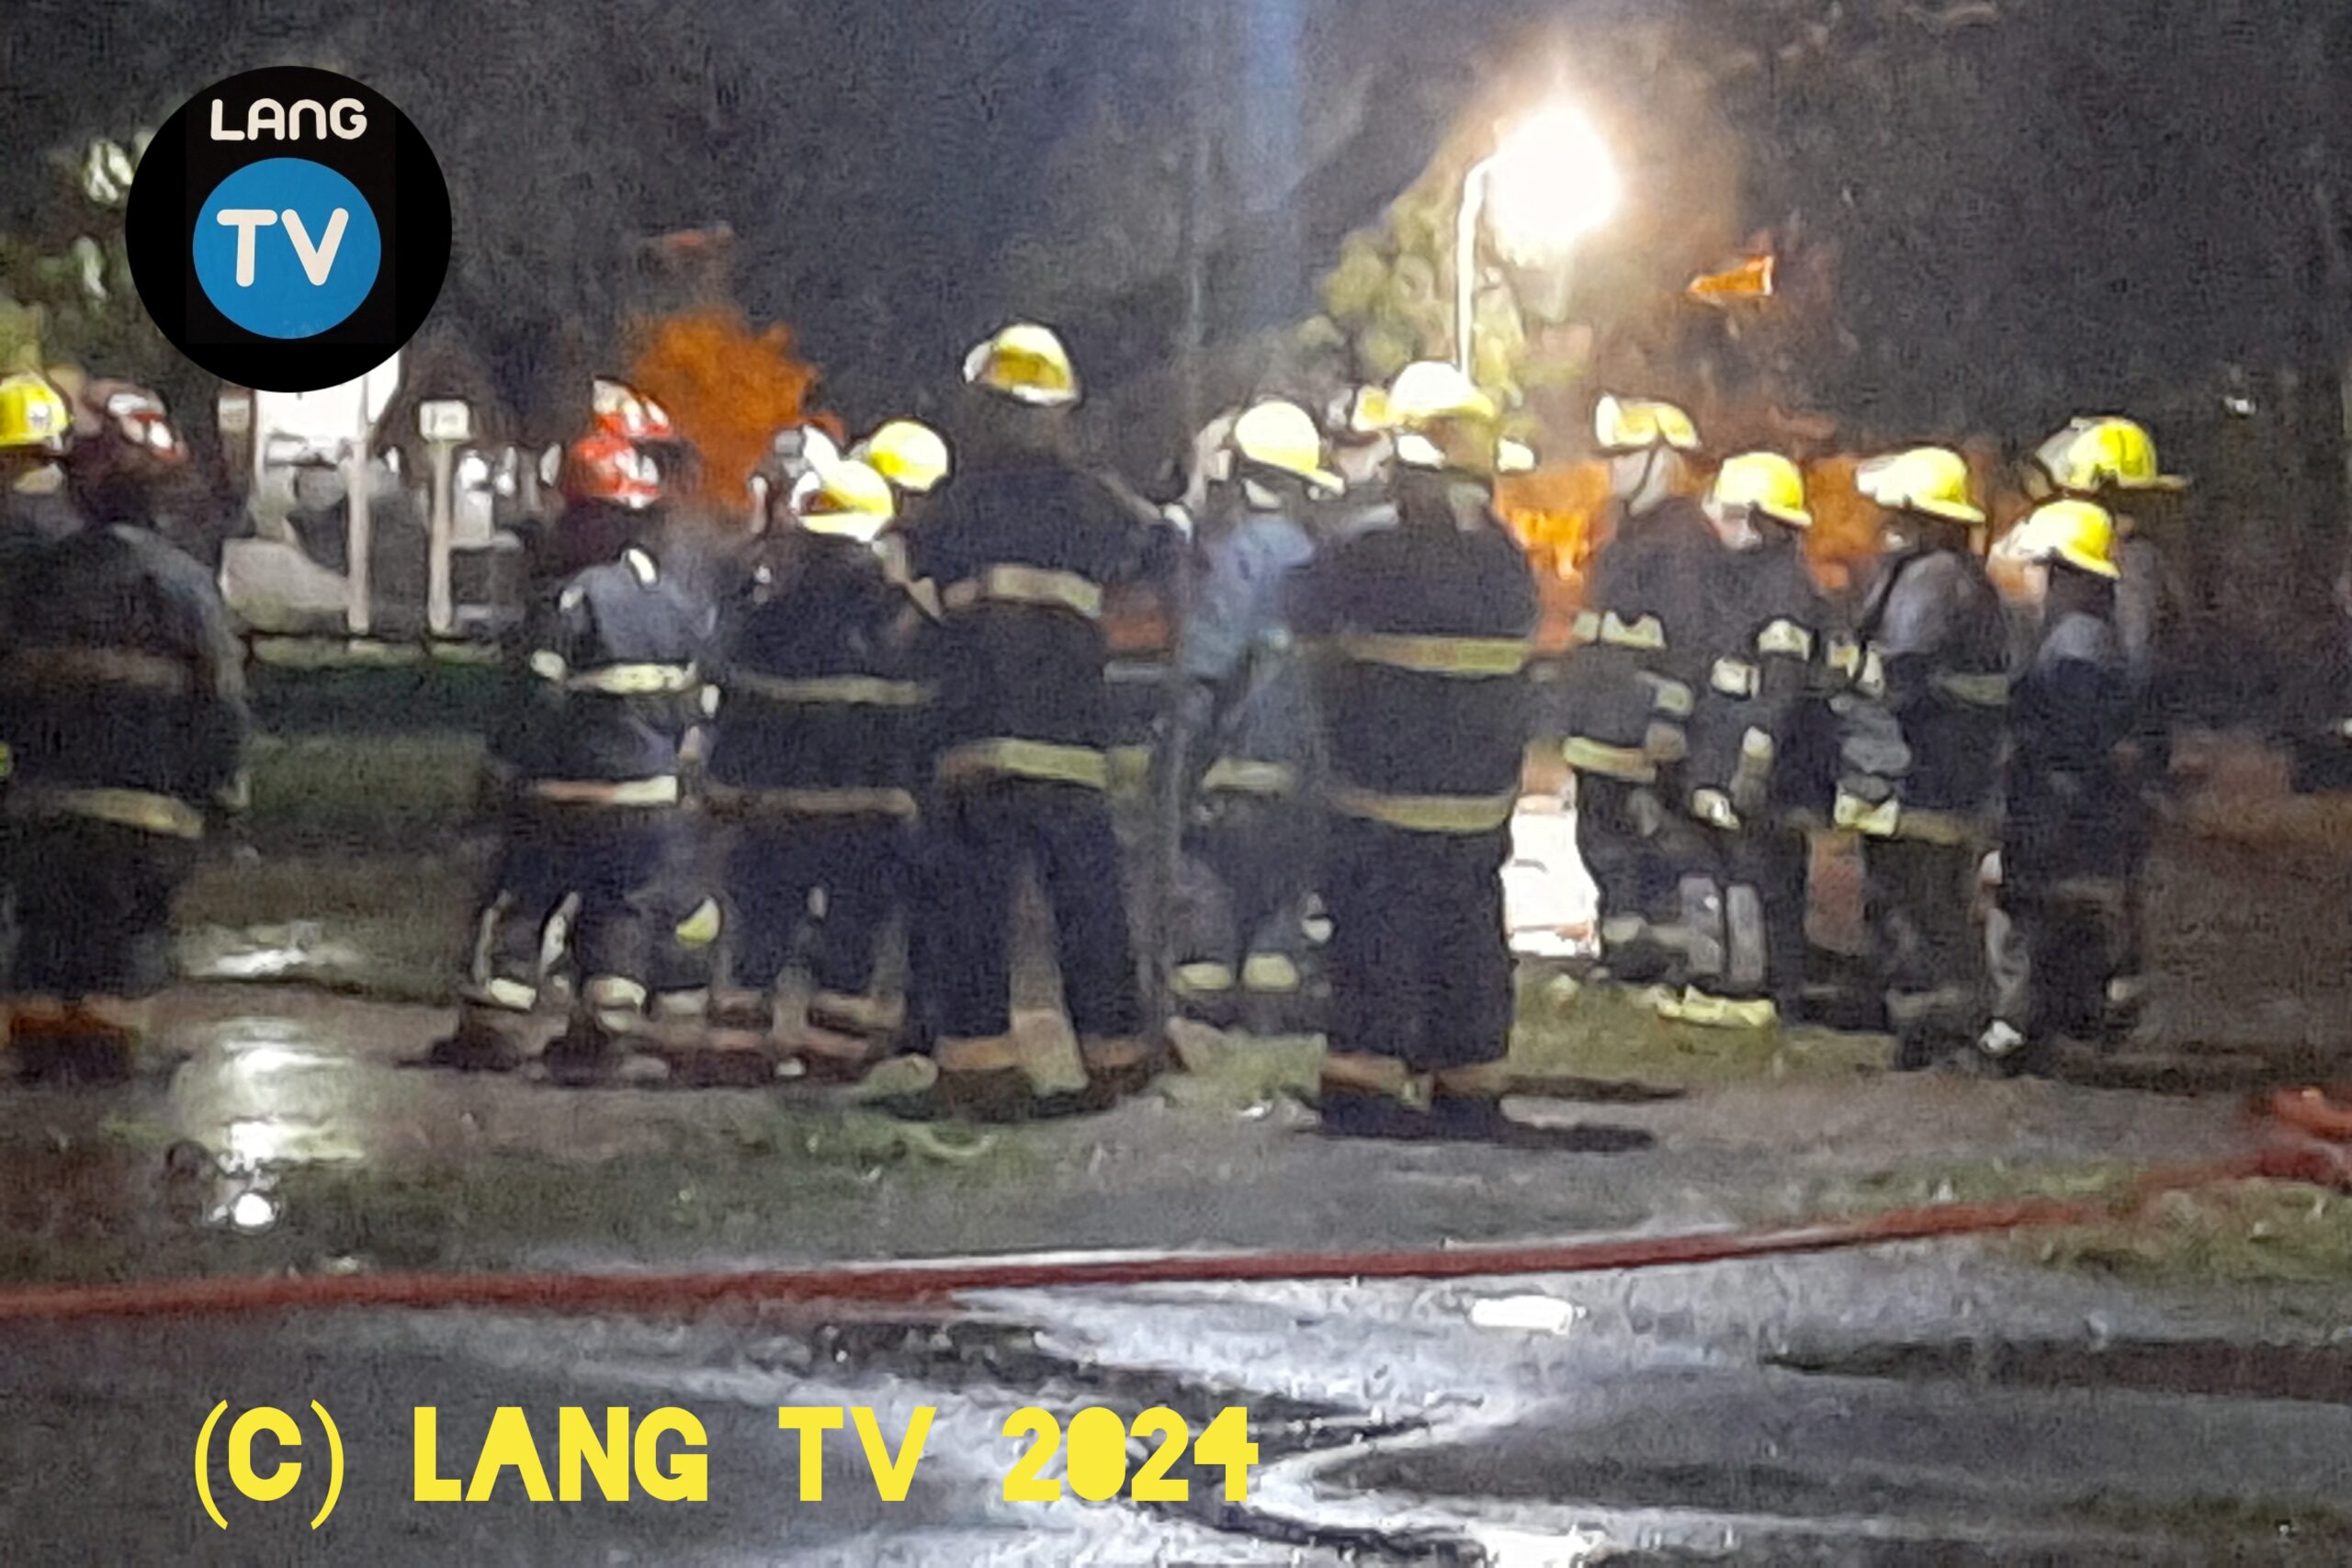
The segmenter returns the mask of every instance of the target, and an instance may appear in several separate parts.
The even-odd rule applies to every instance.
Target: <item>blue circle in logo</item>
[[[375,287],[382,262],[382,238],[372,209],[350,179],[323,164],[303,158],[277,157],[260,161],[233,172],[219,184],[202,205],[193,238],[193,263],[198,280],[213,306],[236,325],[257,335],[278,339],[305,339],[328,330],[353,314]]]

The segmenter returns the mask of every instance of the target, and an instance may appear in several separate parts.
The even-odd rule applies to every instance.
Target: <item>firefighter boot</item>
[[[561,1085],[577,1086],[604,1081],[632,1050],[647,1042],[646,988],[632,980],[608,976],[589,979],[564,1032],[549,1043],[542,1056],[550,1079]]]
[[[1428,1106],[1432,1137],[1476,1142],[1499,1142],[1513,1130],[1501,1107],[1501,1097],[1509,1080],[1505,1064],[1498,1062],[1441,1070],[1433,1076]]]
[[[1170,998],[1178,1016],[1216,1028],[1230,1028],[1237,1021],[1238,1010],[1235,991],[1236,976],[1230,964],[1214,961],[1195,961],[1176,964],[1169,975]]]
[[[432,1044],[427,1059],[432,1066],[469,1072],[512,1072],[520,1067],[525,1055],[523,1037],[528,1027],[530,1013],[527,1000],[520,1009],[492,998],[469,997],[461,1003],[455,1030]]]
[[[1013,1043],[1008,1035],[982,1038],[942,1037],[933,1051],[938,1075],[928,1097],[927,1111],[942,1116],[977,1122],[1008,1122],[1024,1119],[1035,1106],[1035,1089],[1020,1066]]]
[[[857,1081],[878,1061],[887,1056],[903,1024],[903,1007],[888,998],[820,990],[808,1000],[805,1026],[797,1043],[798,1054],[811,1079],[840,1084]]]
[[[1168,1056],[1165,1048],[1133,1036],[1081,1038],[1079,1048],[1087,1080],[1081,1100],[1089,1110],[1104,1110],[1146,1089],[1166,1066]]]
[[[28,998],[17,1004],[11,1021],[11,1043],[16,1046],[21,1073],[29,1080],[90,1083],[119,1082],[130,1077],[135,1052],[146,1035],[149,1004],[120,998],[94,998],[68,1004],[51,998]]]
[[[1392,1140],[1419,1139],[1430,1134],[1430,1119],[1402,1061],[1371,1053],[1328,1052],[1320,1071],[1314,1106],[1324,1132],[1335,1136]]]

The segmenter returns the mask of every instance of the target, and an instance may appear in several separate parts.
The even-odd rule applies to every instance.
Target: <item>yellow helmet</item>
[[[899,489],[914,494],[929,493],[948,478],[952,466],[949,448],[942,434],[923,423],[907,418],[886,422],[854,449],[853,456],[871,466]]]
[[[1421,361],[1408,366],[1394,380],[1385,400],[1385,416],[1392,427],[1417,430],[1444,420],[1496,421],[1500,412],[1493,399],[1480,389],[1456,366],[1438,361]]]
[[[895,515],[895,499],[889,483],[872,465],[854,459],[838,459],[817,465],[797,484],[792,500],[802,527],[811,533],[872,542]]]
[[[2048,502],[2030,513],[2016,529],[2012,552],[2018,558],[2031,561],[2058,560],[2081,570],[2113,581],[2121,575],[2113,557],[2114,519],[2105,508],[2089,502],[2069,499]]]
[[[33,448],[51,453],[62,453],[65,448],[73,423],[73,412],[62,395],[46,378],[31,373],[20,373],[0,379],[0,448]]]
[[[1252,406],[1235,420],[1227,441],[1230,450],[1245,462],[1290,475],[1317,489],[1334,493],[1345,487],[1343,479],[1325,467],[1321,432],[1306,411],[1284,400],[1267,400]]]
[[[1674,404],[1656,400],[1622,399],[1605,393],[1595,407],[1594,441],[1603,452],[1612,454],[1635,452],[1664,446],[1681,452],[1696,452],[1701,445],[1696,426],[1687,412]]]
[[[1047,327],[1023,321],[1005,327],[972,350],[965,361],[964,373],[966,383],[1035,407],[1065,407],[1078,402],[1080,394],[1073,364],[1059,337]]]
[[[1922,446],[1862,463],[1857,473],[1857,487],[1867,499],[1888,510],[1910,512],[1971,526],[1984,524],[1986,515],[1971,499],[1972,479],[1964,457],[1948,447]]]
[[[2154,440],[2144,426],[2120,416],[2079,417],[2037,449],[2034,463],[2052,487],[2063,494],[2091,498],[2112,492],[2177,492],[2188,488],[2186,479],[2162,473]]]
[[[1345,399],[1345,424],[1348,434],[1360,437],[1369,437],[1390,434],[1396,427],[1387,388],[1377,385],[1358,388]]]
[[[1725,458],[1716,476],[1710,494],[1721,505],[1747,507],[1792,527],[1810,527],[1814,520],[1807,504],[1804,479],[1794,462],[1780,454],[1757,450]]]

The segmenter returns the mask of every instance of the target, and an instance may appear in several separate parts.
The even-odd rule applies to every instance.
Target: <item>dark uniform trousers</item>
[[[1681,823],[1668,818],[1658,786],[1579,770],[1576,774],[1577,849],[1599,894],[1603,959],[1623,980],[1657,979],[1672,963],[1669,936],[1679,927],[1678,883],[1688,854],[1676,852]]]
[[[1416,831],[1334,813],[1329,822],[1325,897],[1333,925],[1329,957],[1333,1001],[1329,1037],[1333,1053],[1381,1055],[1402,1061],[1412,1073],[1458,1069],[1502,1060],[1508,1050],[1513,1010],[1513,964],[1506,933],[1501,874],[1510,848],[1509,829],[1461,834]]]
[[[938,856],[928,891],[938,907],[917,917],[937,921],[918,962],[934,996],[928,1022],[939,1037],[974,1039],[1004,1035],[1011,1028],[1010,934],[1019,874],[1023,864],[1034,865],[1053,916],[1057,956],[1069,1023],[1080,1039],[1126,1037],[1139,1032],[1141,1010],[1122,886],[1121,858],[1108,801],[1102,792],[1083,785],[1020,778],[1002,778],[940,791],[932,835]]]
[[[1976,921],[1984,852],[1981,846],[1868,837],[1862,842],[1866,914],[1891,1025],[1899,1038],[1922,1043],[1966,1043],[1981,1026],[1984,1013],[1983,942]]]
[[[75,1000],[93,996],[136,999],[158,993],[173,976],[171,918],[174,898],[194,867],[198,847],[195,840],[102,821],[62,818],[18,820],[7,831],[6,862],[20,930],[10,974],[10,994]]]
[[[2124,878],[2084,878],[2046,886],[2004,888],[1987,928],[1988,958],[1994,987],[1994,1016],[2029,1041],[2098,1039],[2108,1017],[2109,977],[2120,972],[2132,951],[2130,885]]]
[[[1187,835],[1187,852],[1205,871],[1216,893],[1184,901],[1179,914],[1178,962],[1215,962],[1238,967],[1252,955],[1276,954],[1295,959],[1300,955],[1302,909],[1318,858],[1317,814],[1295,798],[1214,791],[1207,796],[1205,817]]]
[[[894,818],[854,816],[792,822],[747,824],[740,829],[728,856],[727,883],[734,929],[730,949],[731,984],[755,992],[772,989],[791,956],[795,938],[810,916],[811,895],[822,891],[824,905],[810,961],[810,976],[818,990],[850,997],[865,997],[873,984],[880,946],[891,918],[899,908],[910,859],[911,827]]]
[[[1769,822],[1728,830],[1702,828],[1696,868],[1685,880],[1679,917],[1691,981],[1721,995],[1740,999],[1767,998],[1792,1005],[1802,996],[1809,954],[1805,931],[1810,848],[1804,831],[1792,826]]]
[[[677,808],[536,805],[516,808],[509,821],[491,897],[482,907],[469,989],[473,998],[513,1010],[528,1007],[538,987],[547,927],[569,897],[578,897],[568,942],[582,981],[609,977],[647,986],[673,935],[701,897],[701,877],[691,825]]]

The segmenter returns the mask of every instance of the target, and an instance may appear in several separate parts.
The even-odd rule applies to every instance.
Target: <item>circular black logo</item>
[[[271,391],[309,391],[356,379],[406,344],[430,312],[446,274],[452,233],[447,190],[435,158],[410,120],[380,95],[355,80],[322,70],[286,66],[243,73],[198,92],[160,128],[138,167],[126,212],[129,257],[142,301],[165,337],[197,364],[229,381]]]

